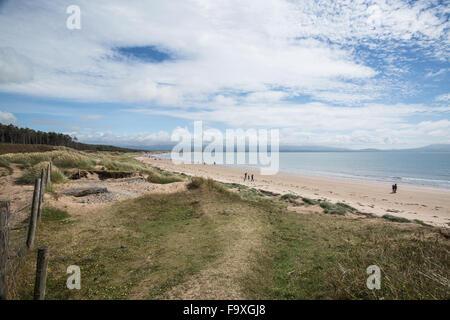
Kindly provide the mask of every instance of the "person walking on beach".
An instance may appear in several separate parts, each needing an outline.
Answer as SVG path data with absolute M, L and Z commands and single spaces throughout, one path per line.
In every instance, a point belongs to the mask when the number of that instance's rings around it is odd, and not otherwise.
M 392 185 L 392 193 L 396 193 L 397 189 L 397 184 L 393 184 L 395 185 Z
M 245 173 L 244 176 L 244 183 L 246 181 L 247 177 L 247 173 Z
M 251 178 L 252 183 L 254 180 L 254 175 L 252 173 Z

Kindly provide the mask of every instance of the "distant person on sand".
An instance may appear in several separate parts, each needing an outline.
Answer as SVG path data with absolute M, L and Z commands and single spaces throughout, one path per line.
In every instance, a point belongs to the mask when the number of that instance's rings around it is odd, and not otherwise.
M 251 178 L 252 183 L 254 180 L 254 175 L 252 173 Z
M 397 191 L 397 184 L 394 184 L 394 193 L 398 192 Z
M 247 173 L 245 173 L 244 176 L 244 183 L 246 181 L 247 177 Z

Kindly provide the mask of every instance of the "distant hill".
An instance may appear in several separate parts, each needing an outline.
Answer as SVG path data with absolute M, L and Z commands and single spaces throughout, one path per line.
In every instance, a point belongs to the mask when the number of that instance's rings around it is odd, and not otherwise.
M 306 146 L 302 146 L 282 145 L 278 148 L 280 152 L 387 152 L 385 151 L 394 152 L 450 152 L 450 144 L 434 144 L 418 148 L 400 149 L 392 149 L 384 150 L 372 148 L 360 149 L 352 149 L 335 147 L 321 146 L 316 145 Z M 170 152 L 176 144 L 165 144 L 160 144 L 146 147 L 130 146 L 126 146 L 126 148 L 137 149 L 143 149 L 149 151 L 165 151 Z M 202 147 L 204 148 L 208 145 L 206 144 Z M 246 146 L 246 151 L 248 151 L 248 146 Z M 224 153 L 225 151 L 225 142 L 224 144 Z M 270 146 L 268 146 L 268 150 L 270 151 Z
M 426 146 L 423 147 L 410 149 L 402 150 L 400 151 L 405 151 L 424 152 L 450 152 L 450 144 L 434 144 Z
M 384 150 L 372 148 L 362 149 L 355 149 L 337 148 L 322 146 L 280 146 L 280 151 L 283 152 L 384 152 L 388 151 L 393 152 L 450 152 L 450 144 L 432 144 L 434 145 L 423 146 L 425 147 L 402 149 L 394 149 Z

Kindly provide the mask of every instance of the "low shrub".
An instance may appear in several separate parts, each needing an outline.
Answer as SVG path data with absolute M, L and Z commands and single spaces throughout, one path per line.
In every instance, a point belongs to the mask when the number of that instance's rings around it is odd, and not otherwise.
M 192 177 L 191 181 L 187 186 L 187 188 L 191 190 L 200 188 L 204 190 L 213 191 L 217 191 L 223 193 L 232 194 L 222 185 L 212 179 L 207 179 L 199 177 Z
M 324 213 L 336 214 L 341 215 L 345 215 L 345 214 L 347 210 L 343 207 L 339 205 L 326 201 L 322 201 L 321 203 L 320 201 L 320 207 L 324 209 Z
M 410 220 L 402 217 L 399 217 L 388 214 L 386 214 L 381 217 L 390 221 L 404 223 L 411 222 Z
M 284 200 L 292 199 L 294 200 L 299 198 L 299 196 L 292 194 L 285 194 L 281 196 L 281 199 Z
M 147 181 L 151 182 L 152 183 L 163 184 L 167 184 L 177 182 L 179 182 L 183 180 L 173 175 L 165 175 L 154 172 L 149 172 L 148 175 Z
M 41 177 L 41 170 L 47 168 L 48 163 L 43 162 L 36 165 L 23 171 L 21 176 L 17 179 L 17 183 L 22 184 L 34 184 L 35 180 Z M 63 172 L 57 167 L 53 164 L 51 174 L 51 182 L 56 184 L 65 182 L 67 180 Z
M 302 197 L 302 201 L 307 204 L 312 205 L 317 205 L 319 202 L 317 200 L 309 199 L 311 198 Z
M 335 206 L 338 206 L 346 210 L 347 211 L 354 212 L 358 211 L 355 208 L 345 203 L 339 202 L 335 204 L 337 205 Z

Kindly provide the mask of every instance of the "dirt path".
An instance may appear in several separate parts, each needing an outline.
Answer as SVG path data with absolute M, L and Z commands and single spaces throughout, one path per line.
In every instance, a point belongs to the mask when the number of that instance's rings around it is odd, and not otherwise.
M 219 230 L 219 232 L 223 237 L 222 241 L 226 242 L 224 252 L 222 256 L 205 269 L 192 277 L 185 282 L 171 289 L 168 294 L 168 299 L 187 299 L 200 300 L 209 299 L 213 300 L 226 299 L 246 299 L 241 287 L 241 279 L 247 274 L 251 272 L 251 268 L 255 255 L 254 253 L 262 249 L 262 238 L 264 230 L 262 225 L 258 218 L 252 215 L 240 214 L 236 219 Z

